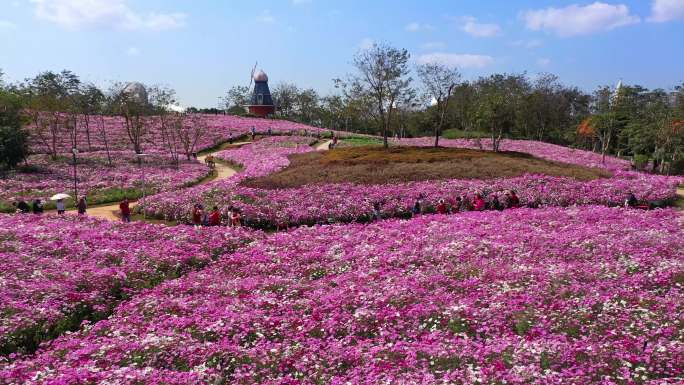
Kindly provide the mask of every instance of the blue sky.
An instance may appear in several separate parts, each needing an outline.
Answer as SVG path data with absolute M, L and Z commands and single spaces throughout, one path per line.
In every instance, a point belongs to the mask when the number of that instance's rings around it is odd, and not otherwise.
M 281 81 L 292 82 L 301 87 L 312 87 L 324 95 L 333 91 L 331 79 L 352 72 L 350 62 L 355 52 L 374 41 L 381 41 L 410 50 L 414 62 L 439 61 L 460 68 L 466 79 L 497 72 L 553 72 L 564 82 L 590 91 L 599 85 L 614 84 L 620 77 L 627 83 L 654 87 L 669 88 L 684 81 L 684 0 L 561 1 L 501 0 L 424 0 L 420 1 L 304 0 L 225 1 L 185 0 L 0 0 L 0 65 L 9 81 L 20 80 L 44 70 L 69 69 L 105 88 L 112 81 L 134 80 L 168 85 L 176 89 L 182 105 L 216 106 L 218 97 L 234 84 L 248 85 L 250 69 L 256 60 L 269 75 L 271 87 Z

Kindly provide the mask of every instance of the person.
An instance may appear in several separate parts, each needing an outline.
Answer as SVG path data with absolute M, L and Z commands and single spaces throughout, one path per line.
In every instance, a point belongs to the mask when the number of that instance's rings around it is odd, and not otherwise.
M 131 221 L 131 214 L 129 200 L 125 196 L 121 202 L 120 202 L 119 206 L 122 219 L 122 221 L 126 223 L 130 223 Z
M 29 213 L 30 211 L 30 207 L 23 199 L 18 202 L 17 207 L 20 213 Z
M 462 211 L 462 199 L 459 195 L 455 200 L 452 205 L 452 213 L 457 213 L 461 211 Z
M 255 139 L 256 131 L 255 126 L 252 126 L 251 129 L 251 140 L 254 141 Z
M 202 212 L 201 205 L 199 204 L 195 204 L 192 211 L 192 221 L 195 226 L 201 226 L 202 224 Z
M 44 211 L 43 205 L 41 200 L 39 199 L 34 199 L 33 203 L 32 204 L 32 209 L 34 214 L 42 214 Z
M 373 205 L 373 217 L 376 221 L 377 220 L 381 219 L 381 203 L 379 202 L 375 202 Z
M 499 200 L 497 195 L 496 194 L 492 194 L 492 197 L 490 201 L 490 209 L 499 211 L 503 210 L 503 207 Z
M 232 146 L 233 142 L 233 136 L 232 132 L 230 133 L 229 134 L 229 144 L 231 144 Z
M 78 202 L 77 207 L 79 216 L 80 215 L 85 215 L 86 213 L 87 205 L 85 197 L 81 197 Z
M 624 205 L 626 208 L 631 207 L 635 207 L 638 205 L 638 201 L 635 195 L 631 192 L 628 195 L 628 196 L 625 201 L 625 205 Z
M 445 199 L 440 199 L 436 207 L 437 213 L 442 214 L 446 214 L 447 212 L 447 206 L 444 200 Z
M 62 216 L 65 212 L 65 207 L 64 200 L 62 199 L 58 199 L 56 202 L 57 213 Z
M 212 226 L 219 226 L 221 223 L 221 215 L 219 210 L 217 206 L 214 206 L 209 218 L 209 225 Z
M 197 152 L 193 152 L 192 155 L 193 159 L 196 160 L 197 160 Z
M 241 226 L 241 215 L 239 211 L 239 209 L 235 208 L 234 207 L 231 213 L 231 224 L 233 227 L 237 227 Z
M 268 136 L 272 136 L 272 129 L 270 126 L 268 129 Z
M 337 146 L 338 142 L 338 140 L 337 136 L 333 136 L 332 140 L 332 144 L 333 148 Z
M 482 194 L 477 193 L 474 198 L 472 204 L 474 212 L 475 211 L 483 211 L 485 208 L 485 202 L 481 195 Z
M 208 155 L 205 159 L 205 163 L 209 168 L 214 169 L 215 167 L 215 163 L 214 156 L 212 155 Z
M 417 215 L 421 213 L 421 197 L 417 197 L 415 201 L 413 206 L 412 210 L 411 210 L 414 215 Z
M 332 130 L 330 130 L 330 138 L 332 139 L 335 135 L 334 136 L 334 131 Z

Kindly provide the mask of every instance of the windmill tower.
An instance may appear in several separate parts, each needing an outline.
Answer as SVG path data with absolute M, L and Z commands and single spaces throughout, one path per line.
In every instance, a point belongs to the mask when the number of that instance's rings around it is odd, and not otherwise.
M 266 117 L 275 112 L 275 108 L 268 85 L 268 77 L 263 70 L 260 70 L 254 74 L 252 78 L 254 82 L 254 87 L 250 103 L 247 107 L 249 112 L 254 115 L 261 117 Z

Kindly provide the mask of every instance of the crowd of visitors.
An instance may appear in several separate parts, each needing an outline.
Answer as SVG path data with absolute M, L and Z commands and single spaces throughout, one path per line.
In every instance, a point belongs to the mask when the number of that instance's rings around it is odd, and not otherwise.
M 192 224 L 196 226 L 219 226 L 225 223 L 230 226 L 234 227 L 238 227 L 242 225 L 242 215 L 240 209 L 232 206 L 229 207 L 225 220 L 218 207 L 219 206 L 215 206 L 210 210 L 205 210 L 202 204 L 195 204 L 191 212 Z
M 502 198 L 495 194 L 489 194 L 486 200 L 482 193 L 477 193 L 470 199 L 465 196 L 458 196 L 452 199 L 439 199 L 434 207 L 434 212 L 440 214 L 448 214 L 469 211 L 499 210 L 522 207 L 519 198 L 514 190 L 509 190 L 504 193 Z M 425 206 L 424 202 L 425 198 L 424 194 L 419 194 L 416 198 L 413 205 L 410 209 L 411 214 L 415 216 L 432 210 Z M 381 219 L 381 202 L 373 202 L 372 218 L 376 220 Z

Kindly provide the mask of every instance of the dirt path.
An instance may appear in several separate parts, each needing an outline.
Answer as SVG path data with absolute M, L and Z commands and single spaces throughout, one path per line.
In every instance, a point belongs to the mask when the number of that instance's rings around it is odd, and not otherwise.
M 96 217 L 112 221 L 117 221 L 121 220 L 119 213 L 119 202 L 116 203 L 91 207 L 87 208 L 87 216 Z M 217 161 L 215 164 L 215 174 L 213 177 L 205 178 L 200 182 L 197 185 L 205 184 L 217 180 L 227 179 L 237 173 L 239 171 L 224 162 Z M 213 155 L 224 150 L 223 148 L 197 157 L 198 162 L 203 163 L 208 155 Z M 238 147 L 252 142 L 235 142 L 232 146 Z M 132 211 L 137 206 L 137 202 L 131 202 L 130 207 Z M 68 214 L 77 214 L 74 209 L 67 211 Z
M 325 151 L 329 149 L 329 146 L 331 142 L 332 144 L 332 140 L 328 140 L 316 146 L 316 151 Z

